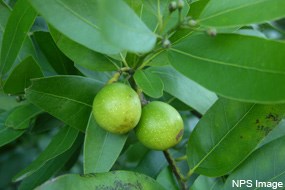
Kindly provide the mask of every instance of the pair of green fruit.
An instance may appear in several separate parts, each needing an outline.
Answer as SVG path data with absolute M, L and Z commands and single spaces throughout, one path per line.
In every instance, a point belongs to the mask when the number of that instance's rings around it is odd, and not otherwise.
M 183 121 L 179 113 L 171 105 L 158 101 L 154 101 L 141 108 L 141 104 L 138 94 L 130 87 L 121 83 L 113 83 L 106 86 L 99 91 L 94 100 L 93 105 L 93 114 L 98 125 L 109 132 L 120 134 L 126 133 L 132 129 L 135 128 L 136 135 L 140 142 L 151 149 L 160 150 L 165 150 L 177 144 L 181 140 L 183 133 Z

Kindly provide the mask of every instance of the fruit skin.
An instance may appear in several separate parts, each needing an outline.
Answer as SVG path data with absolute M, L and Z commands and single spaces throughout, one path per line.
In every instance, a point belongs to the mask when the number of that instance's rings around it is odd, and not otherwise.
M 98 125 L 104 129 L 110 132 L 120 134 L 126 133 L 135 127 L 139 121 L 141 114 L 141 105 L 139 97 L 135 91 L 130 87 L 124 84 L 120 83 L 114 83 L 107 85 L 99 91 L 94 99 L 93 104 L 93 114 Z
M 143 107 L 142 111 L 142 115 L 139 123 L 135 130 L 136 130 L 136 135 L 140 142 L 146 146 L 151 149 L 160 150 L 165 150 L 177 144 L 182 138 L 184 130 L 184 126 L 183 121 L 180 115 L 177 110 L 168 104 L 158 101 L 154 101 Z

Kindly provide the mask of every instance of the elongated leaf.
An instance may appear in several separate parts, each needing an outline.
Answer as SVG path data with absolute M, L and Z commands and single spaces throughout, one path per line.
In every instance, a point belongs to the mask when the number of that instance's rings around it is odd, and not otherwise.
M 15 61 L 19 51 L 23 44 L 29 30 L 33 23 L 35 19 L 37 14 L 27 1 L 28 0 L 18 0 L 9 18 L 3 35 L 3 39 L 1 53 L 0 71 L 0 75 L 4 75 L 5 73 L 9 71 L 14 62 Z
M 117 70 L 116 64 L 118 64 L 113 60 L 105 55 L 96 52 L 83 46 L 76 42 L 71 40 L 62 34 L 52 27 L 50 25 L 50 31 L 53 38 L 56 44 L 61 51 L 67 56 L 75 62 L 75 64 L 79 65 L 91 70 L 98 71 L 110 71 Z
M 147 152 L 141 160 L 139 164 L 136 166 L 135 171 L 141 173 L 143 173 L 151 177 L 156 178 L 159 173 L 163 168 L 167 166 L 167 162 L 162 152 L 160 151 L 156 151 L 150 150 L 152 151 Z
M 26 104 L 28 105 L 23 105 L 18 107 L 14 109 L 13 110 L 6 119 L 5 123 L 4 123 L 6 127 L 15 129 L 16 130 L 21 130 L 25 129 L 30 126 L 29 125 L 30 119 L 34 117 L 42 112 L 42 110 L 35 106 L 31 104 Z
M 38 156 L 36 160 L 32 162 L 29 166 L 16 175 L 13 179 L 13 181 L 19 181 L 29 176 L 34 173 L 42 167 L 49 161 L 58 156 L 62 154 L 71 148 L 75 141 L 79 133 L 79 131 L 70 127 L 65 126 L 58 133 L 52 140 L 44 151 Z
M 192 3 L 191 4 L 190 9 L 188 15 L 195 19 L 199 18 L 199 17 L 206 6 L 209 2 L 211 0 L 198 0 L 200 1 L 196 1 Z
M 34 78 L 38 78 L 43 76 L 43 74 L 39 66 L 31 56 L 30 56 L 25 59 L 13 69 L 6 81 L 3 88 L 5 93 L 15 94 L 19 94 L 24 92 L 24 89 L 30 86 L 31 84 L 30 79 Z
M 285 137 L 282 137 L 262 147 L 257 150 L 230 175 L 227 179 L 223 190 L 231 189 L 232 185 L 232 180 L 236 181 L 242 179 L 246 179 L 251 180 L 254 189 L 266 189 L 256 186 L 256 180 L 263 182 L 280 182 L 285 183 L 285 168 L 284 164 L 285 148 Z M 243 190 L 248 189 L 245 185 L 239 188 L 239 189 Z M 273 189 L 272 187 L 267 189 Z M 281 188 L 276 188 L 279 189 Z
M 179 190 L 178 185 L 176 182 L 175 178 L 170 167 L 165 167 L 160 173 L 157 178 L 157 182 L 161 184 L 165 189 L 178 190 Z
M 93 114 L 91 112 L 88 126 L 86 132 L 84 146 L 84 173 L 86 174 L 91 173 L 95 173 L 108 172 L 111 168 L 117 159 L 120 153 L 123 148 L 126 141 L 128 135 L 118 135 L 110 133 L 99 127 L 94 118 Z
M 253 23 L 260 23 L 280 18 L 285 16 L 284 8 L 285 6 L 285 2 L 282 0 L 241 0 L 237 1 L 217 0 L 210 0 L 209 2 L 201 14 L 199 18 L 201 25 L 212 26 L 217 27 L 240 26 Z
M 223 183 L 221 178 L 211 178 L 201 175 L 195 180 L 195 181 L 193 185 L 191 186 L 190 190 L 220 190 L 222 189 L 224 184 Z M 231 189 L 230 187 L 229 189 Z
M 163 94 L 163 90 L 164 86 L 162 81 L 159 76 L 155 74 L 148 71 L 149 70 L 142 71 L 144 70 L 138 70 L 134 75 L 134 79 L 137 85 L 142 89 L 144 93 L 151 97 L 156 98 L 158 98 L 162 96 Z
M 4 112 L 0 113 L 0 147 L 1 147 L 13 141 L 22 135 L 25 131 L 26 130 L 14 130 L 13 128 L 9 128 L 5 126 L 5 122 L 8 116 L 9 116 L 9 112 Z
M 30 120 L 34 117 L 42 112 L 39 108 L 36 107 L 31 104 L 27 104 L 25 105 L 21 105 L 12 109 L 12 110 L 7 111 L 0 114 L 0 147 L 5 145 L 13 141 L 18 138 L 23 134 L 24 134 L 26 128 L 28 128 L 30 124 Z
M 99 24 L 102 30 L 102 34 L 108 41 L 116 46 L 128 51 L 135 52 L 146 52 L 151 50 L 154 46 L 156 41 L 156 37 L 154 33 L 152 33 L 130 8 L 121 0 L 112 0 L 106 1 L 98 0 L 98 6 L 97 10 L 99 14 Z
M 87 0 L 83 1 L 78 4 L 78 0 L 29 0 L 35 8 L 50 24 L 62 33 L 71 39 L 80 44 L 95 51 L 103 53 L 112 54 L 119 53 L 120 49 L 111 45 L 106 41 L 102 37 L 100 30 L 97 23 L 98 17 L 97 19 L 95 13 L 97 9 L 96 1 L 92 0 Z M 84 35 L 81 34 L 84 33 Z
M 1 51 L 1 47 L 3 34 L 6 26 L 7 21 L 10 15 L 10 11 L 8 7 L 1 1 L 0 4 L 0 53 Z
M 59 177 L 36 188 L 36 190 L 45 190 L 66 189 L 72 190 L 83 189 L 136 189 L 159 190 L 163 190 L 165 189 L 151 178 L 147 176 L 138 173 L 125 171 L 113 171 L 109 173 L 103 173 L 91 175 L 82 176 L 75 174 L 64 175 Z
M 257 145 L 280 121 L 285 115 L 285 104 L 265 105 L 245 103 L 224 99 L 219 99 L 208 111 L 199 122 L 190 136 L 187 149 L 188 161 L 191 171 L 208 176 L 220 176 L 229 172 L 235 168 L 254 150 Z
M 285 43 L 268 40 L 252 36 L 245 36 L 234 34 L 224 34 L 213 38 L 205 35 L 197 35 L 191 36 L 173 47 L 170 56 L 171 63 L 175 69 L 207 88 L 221 95 L 235 99 L 246 101 L 265 103 L 281 103 L 285 102 L 285 86 L 281 85 L 285 78 L 285 68 L 284 64 L 285 56 Z
M 94 100 L 95 95 L 103 85 L 102 83 L 91 79 L 77 76 L 54 76 L 56 77 L 51 77 L 32 80 L 32 86 L 26 90 L 26 95 L 29 101 L 38 106 L 52 115 L 61 120 L 72 127 L 73 127 L 82 131 L 85 131 L 92 106 L 93 98 Z
M 212 106 L 217 99 L 217 96 L 203 87 L 184 76 L 178 72 L 170 66 L 166 66 L 162 67 L 153 67 L 147 70 L 159 75 L 163 82 L 164 86 L 164 90 L 172 95 L 199 112 L 203 114 Z
M 33 34 L 41 50 L 47 59 L 50 64 L 53 68 L 58 74 L 76 74 L 76 70 L 74 66 L 72 61 L 65 56 L 59 49 L 54 42 L 49 32 L 36 32 Z
M 18 189 L 21 190 L 30 190 L 35 188 L 40 185 L 51 177 L 64 167 L 67 163 L 80 147 L 83 141 L 83 135 L 79 134 L 76 140 L 70 149 L 54 158 L 46 162 L 45 165 L 40 168 L 35 172 L 23 180 Z

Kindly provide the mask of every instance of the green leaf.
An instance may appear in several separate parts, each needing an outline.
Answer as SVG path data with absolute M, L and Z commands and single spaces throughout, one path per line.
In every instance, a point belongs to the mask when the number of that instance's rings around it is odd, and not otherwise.
M 285 183 L 285 167 L 284 163 L 285 149 L 285 137 L 283 137 L 273 141 L 262 147 L 257 150 L 232 173 L 227 179 L 225 183 L 224 190 L 231 189 L 232 185 L 232 180 L 236 180 L 245 179 L 252 180 L 253 185 L 254 189 L 267 189 L 267 188 L 259 188 L 255 185 L 256 180 L 263 182 L 280 182 Z M 248 189 L 245 185 L 239 189 L 243 190 Z M 268 188 L 269 190 L 274 188 Z
M 191 2 L 190 9 L 188 15 L 189 16 L 190 16 L 194 19 L 200 18 L 199 17 L 206 6 L 210 0 L 199 0 L 197 1 L 196 1 L 192 3 Z
M 146 154 L 145 154 L 143 158 L 142 157 L 140 162 L 134 170 L 137 172 L 146 174 L 147 175 L 151 177 L 156 178 L 157 176 L 164 167 L 166 167 L 167 163 L 162 151 L 157 151 L 151 150 Z
M 117 70 L 116 64 L 117 65 L 118 63 L 113 60 L 105 55 L 95 52 L 76 42 L 71 40 L 62 34 L 52 27 L 50 25 L 50 32 L 53 38 L 53 39 L 60 50 L 67 56 L 75 62 L 75 64 L 79 65 L 91 70 L 96 71 L 110 71 Z
M 42 112 L 39 108 L 36 107 L 31 104 L 27 104 L 25 105 L 21 105 L 17 107 L 16 107 L 9 111 L 3 112 L 0 115 L 0 147 L 5 145 L 13 141 L 21 136 L 30 125 L 30 120 Z
M 86 132 L 84 146 L 84 156 L 83 160 L 84 168 L 84 174 L 92 173 L 96 173 L 107 172 L 111 169 L 121 152 L 127 139 L 128 135 L 119 135 L 110 133 L 99 127 L 94 118 L 93 113 L 91 112 L 89 121 Z
M 0 2 L 0 53 L 1 51 L 2 38 L 6 25 L 6 24 L 10 15 L 10 11 L 11 12 L 9 8 L 2 2 Z
M 47 59 L 50 64 L 53 68 L 58 74 L 76 74 L 76 70 L 74 67 L 73 62 L 64 55 L 59 49 L 54 42 L 49 32 L 36 32 L 33 34 L 35 38 L 39 47 Z
M 32 174 L 23 180 L 18 189 L 21 190 L 30 190 L 35 188 L 40 185 L 51 177 L 64 167 L 81 146 L 83 139 L 83 135 L 79 134 L 76 140 L 73 144 L 71 148 L 70 148 L 65 152 L 52 159 L 48 161 L 40 168 Z
M 285 69 L 284 65 L 285 55 L 285 43 L 276 41 L 268 40 L 252 36 L 245 36 L 234 34 L 222 34 L 213 38 L 205 35 L 193 35 L 174 46 L 169 53 L 171 62 L 174 68 L 186 76 L 197 82 L 203 86 L 223 96 L 239 100 L 262 103 L 281 103 L 285 102 L 285 86 L 280 83 L 285 80 Z
M 191 186 L 190 190 L 221 190 L 223 187 L 223 182 L 221 178 L 211 178 L 201 175 L 195 180 L 195 181 L 193 185 Z M 231 189 L 230 187 L 229 189 Z
M 44 151 L 37 157 L 35 161 L 33 161 L 30 165 L 20 172 L 15 176 L 14 175 L 13 181 L 19 181 L 29 176 L 34 173 L 42 167 L 49 161 L 58 156 L 62 154 L 71 148 L 75 141 L 78 136 L 79 132 L 78 130 L 77 130 L 67 126 L 62 128 L 52 140 Z
M 153 73 L 158 74 L 162 80 L 164 85 L 164 90 L 173 96 L 176 97 L 183 102 L 194 109 L 203 114 L 212 106 L 217 99 L 217 96 L 203 87 L 198 84 L 194 82 L 190 79 L 184 76 L 171 67 L 169 66 L 165 66 L 163 67 L 152 67 L 148 70 Z
M 1 147 L 13 141 L 22 135 L 25 131 L 26 130 L 16 130 L 12 128 L 9 128 L 5 126 L 5 122 L 7 118 L 8 117 L 10 112 L 4 112 L 0 113 L 0 147 Z
M 156 42 L 156 37 L 139 18 L 128 5 L 121 0 L 112 0 L 106 1 L 98 0 L 98 8 L 97 8 L 99 20 L 99 24 L 102 30 L 102 34 L 109 42 L 122 49 L 133 52 L 141 53 L 150 51 L 154 46 Z
M 6 81 L 3 88 L 5 93 L 15 94 L 19 94 L 24 92 L 24 89 L 30 86 L 31 84 L 30 79 L 42 77 L 43 75 L 39 66 L 35 60 L 34 61 L 33 57 L 30 56 L 25 59 L 13 69 Z
M 281 0 L 257 0 L 253 1 L 243 0 L 236 1 L 220 0 L 210 0 L 209 2 L 199 17 L 199 21 L 201 25 L 216 27 L 227 27 L 240 26 L 249 24 L 254 23 L 260 23 L 265 22 L 270 20 L 274 20 L 285 16 L 284 8 L 285 4 L 285 1 Z
M 166 190 L 151 178 L 147 176 L 137 173 L 125 171 L 113 171 L 108 173 L 101 173 L 92 175 L 90 174 L 85 176 L 74 174 L 65 175 L 61 176 L 38 187 L 36 190 L 45 190 L 66 189 L 72 190 L 83 189 L 136 189 L 159 190 Z
M 165 167 L 159 174 L 157 177 L 156 181 L 161 184 L 164 188 L 170 190 L 170 189 L 173 190 L 179 190 L 179 189 L 176 182 L 175 178 L 170 167 Z
M 28 32 L 34 21 L 37 15 L 37 14 L 27 1 L 28 0 L 18 0 L 8 20 L 3 36 L 2 46 L 1 53 L 0 72 L 0 76 L 3 75 L 9 71 L 17 57 L 18 54 L 24 42 Z
M 137 70 L 134 75 L 134 79 L 139 88 L 141 88 L 145 94 L 146 94 L 151 97 L 156 98 L 158 98 L 162 96 L 163 94 L 163 90 L 164 86 L 162 81 L 158 75 L 154 73 L 152 73 L 147 70 Z
M 103 86 L 101 82 L 96 81 L 92 79 L 78 76 L 55 76 L 51 77 L 36 79 L 32 80 L 32 86 L 26 90 L 26 96 L 30 102 L 38 106 L 55 117 L 61 120 L 72 127 L 84 131 L 87 125 L 89 117 L 92 107 L 93 100 L 96 94 L 101 88 Z
M 126 149 L 120 156 L 117 160 L 117 163 L 121 166 L 127 170 L 131 170 L 135 168 L 143 159 L 145 155 L 149 152 L 149 149 L 147 148 L 139 142 L 135 142 L 137 143 L 131 144 L 126 148 Z M 129 134 L 130 138 L 131 138 L 132 133 Z
M 28 128 L 30 123 L 30 119 L 43 112 L 42 111 L 42 110 L 35 106 L 31 104 L 27 104 L 15 108 L 9 115 L 6 119 L 5 123 L 4 124 L 6 127 L 15 129 L 16 130 L 22 130 Z
M 267 105 L 245 103 L 224 99 L 219 99 L 208 111 L 199 122 L 190 136 L 187 149 L 188 163 L 192 173 L 194 172 L 208 176 L 220 176 L 228 173 L 238 166 L 255 148 L 258 144 L 280 121 L 285 115 L 285 104 Z
M 96 14 L 97 6 L 96 1 L 92 0 L 86 0 L 80 3 L 76 0 L 29 0 L 33 7 L 54 27 L 59 31 L 69 38 L 78 43 L 90 49 L 103 53 L 109 54 L 113 54 L 117 53 L 121 51 L 118 47 L 115 47 L 103 38 L 98 26 Z
M 283 136 L 285 136 L 285 120 L 283 119 L 278 125 L 278 126 L 273 129 L 272 132 L 269 133 L 261 142 L 258 146 L 258 148 L 268 143 L 269 143 L 274 140 Z

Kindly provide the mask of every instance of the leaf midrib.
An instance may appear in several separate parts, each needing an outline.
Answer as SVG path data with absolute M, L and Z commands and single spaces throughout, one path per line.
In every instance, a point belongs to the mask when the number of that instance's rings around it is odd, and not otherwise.
M 241 69 L 251 70 L 265 73 L 278 74 L 285 75 L 285 71 L 279 71 L 267 70 L 254 67 L 247 66 L 235 64 L 233 63 L 225 62 L 217 60 L 215 60 L 208 58 L 204 58 L 200 56 L 194 55 L 180 50 L 173 48 L 171 48 L 171 50 L 177 53 L 191 57 L 195 59 L 197 59 L 203 61 L 215 63 L 215 64 L 228 66 L 235 67 Z
M 53 94 L 45 92 L 35 91 L 37 90 L 28 89 L 27 92 L 27 96 L 29 93 L 29 91 L 32 92 L 40 94 L 46 95 L 57 98 L 62 99 L 69 100 L 69 101 L 84 105 L 85 106 L 92 108 L 92 105 L 90 104 L 86 104 L 88 103 L 83 102 L 73 99 L 66 97 Z
M 27 7 L 24 11 L 20 18 L 19 18 L 15 29 L 14 31 L 16 32 L 13 32 L 13 36 L 11 42 L 8 44 L 10 44 L 7 52 L 5 56 L 3 56 L 2 54 L 3 50 L 3 48 L 1 50 L 1 60 L 2 60 L 2 56 L 4 57 L 4 60 L 2 62 L 3 64 L 2 69 L 1 67 L 0 73 L 2 73 L 5 68 L 7 60 L 8 56 L 9 57 L 11 50 L 12 47 L 14 43 L 12 42 L 15 40 L 17 31 L 18 31 L 19 25 L 25 16 L 27 12 L 30 8 L 31 7 Z M 2 39 L 2 47 L 3 45 L 3 43 L 4 39 Z M 22 42 L 23 45 L 24 41 L 24 39 Z M 17 55 L 16 59 L 18 57 Z M 3 35 L 4 37 L 4 32 Z
M 96 30 L 100 30 L 100 28 L 92 23 L 90 22 L 79 14 L 72 9 L 66 4 L 60 0 L 56 0 L 54 1 L 58 2 L 59 5 L 63 5 L 61 6 L 76 17 L 78 18 L 89 25 L 96 29 Z
M 201 160 L 201 161 L 196 164 L 196 165 L 190 170 L 194 172 L 209 156 L 221 143 L 234 129 L 238 126 L 241 122 L 250 112 L 255 106 L 257 104 L 253 104 L 248 110 L 238 121 L 222 138 L 215 144 L 216 145 L 212 147 L 208 152 Z

